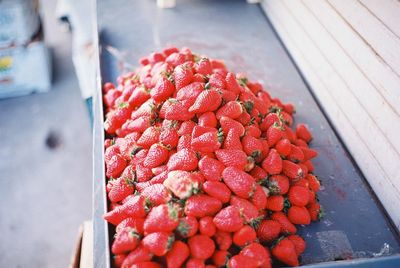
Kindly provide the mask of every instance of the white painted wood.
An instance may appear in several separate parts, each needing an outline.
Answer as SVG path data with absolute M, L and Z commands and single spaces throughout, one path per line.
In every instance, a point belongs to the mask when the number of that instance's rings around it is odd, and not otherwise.
M 400 197 L 398 185 L 400 180 L 398 171 L 394 177 L 389 176 L 379 160 L 382 155 L 377 154 L 370 144 L 364 140 L 366 136 L 374 138 L 377 145 L 382 141 L 382 136 L 378 133 L 374 127 L 374 123 L 369 119 L 365 117 L 365 111 L 355 111 L 353 114 L 343 110 L 343 107 L 351 107 L 351 104 L 354 100 L 341 95 L 346 85 L 320 52 L 318 48 L 315 44 L 307 35 L 304 29 L 300 27 L 298 21 L 294 20 L 291 13 L 281 2 L 272 0 L 264 0 L 262 5 L 288 49 L 294 58 L 313 89 L 318 99 L 320 100 L 333 123 L 339 131 L 343 140 L 361 168 L 378 196 L 398 228 L 400 228 L 400 214 L 397 207 L 400 201 Z M 363 129 L 369 129 L 368 135 L 361 133 Z M 389 156 L 383 155 L 382 159 L 389 160 Z M 385 152 L 385 150 L 381 150 L 381 154 Z M 355 123 L 353 119 L 358 119 Z M 394 162 L 399 162 L 398 158 Z
M 400 37 L 400 2 L 397 0 L 359 0 L 361 3 L 363 5 L 381 21 L 390 30 L 398 37 Z
M 380 57 L 375 54 L 374 50 L 363 41 L 359 36 L 331 7 L 327 2 L 321 1 L 303 0 L 304 5 L 311 11 L 312 15 L 316 18 L 335 40 L 338 45 L 342 47 L 344 52 L 357 66 L 364 75 L 370 81 L 385 100 L 393 111 L 398 115 L 400 114 L 400 76 L 394 73 Z
M 332 6 L 349 24 L 376 52 L 399 76 L 400 74 L 400 39 L 395 35 L 379 20 L 374 16 L 362 5 L 358 2 L 353 0 L 327 0 Z

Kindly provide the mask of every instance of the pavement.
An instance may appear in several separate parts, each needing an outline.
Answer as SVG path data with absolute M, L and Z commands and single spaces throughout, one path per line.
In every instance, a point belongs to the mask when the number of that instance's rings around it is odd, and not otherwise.
M 57 21 L 54 15 L 55 1 L 47 0 L 40 2 L 44 9 L 45 40 L 53 52 L 53 88 L 47 93 L 35 94 L 27 96 L 0 100 L 0 202 L 0 267 L 67 267 L 77 235 L 80 224 L 85 220 L 91 218 L 92 203 L 92 139 L 88 113 L 81 97 L 71 58 L 71 37 Z

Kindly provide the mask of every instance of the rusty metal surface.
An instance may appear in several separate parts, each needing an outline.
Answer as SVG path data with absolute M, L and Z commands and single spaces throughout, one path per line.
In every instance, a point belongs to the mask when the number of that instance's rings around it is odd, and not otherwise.
M 114 81 L 121 69 L 121 62 L 104 48 L 111 46 L 119 50 L 124 61 L 136 65 L 139 58 L 167 45 L 187 46 L 197 53 L 225 60 L 228 68 L 236 72 L 245 72 L 251 80 L 261 80 L 273 96 L 281 98 L 285 102 L 291 102 L 295 104 L 297 112 L 294 117 L 296 123 L 303 122 L 309 126 L 314 136 L 311 147 L 319 151 L 319 156 L 314 162 L 316 168 L 315 173 L 322 179 L 323 189 L 319 195 L 320 201 L 326 212 L 326 216 L 322 221 L 300 229 L 308 245 L 301 262 L 305 264 L 351 258 L 370 258 L 400 253 L 399 238 L 358 168 L 353 162 L 316 103 L 258 5 L 249 5 L 244 1 L 207 1 L 193 0 L 179 1 L 175 9 L 157 9 L 155 1 L 146 0 L 138 1 L 120 0 L 122 1 L 100 0 L 98 4 L 98 20 L 101 39 L 101 73 L 103 81 Z M 100 194 L 94 198 L 104 198 Z

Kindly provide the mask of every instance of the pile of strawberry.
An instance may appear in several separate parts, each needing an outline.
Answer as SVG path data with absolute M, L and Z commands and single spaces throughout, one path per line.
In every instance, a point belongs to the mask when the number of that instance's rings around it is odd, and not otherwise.
M 259 83 L 249 81 L 244 75 L 229 73 L 222 61 L 196 56 L 188 48 L 178 49 L 174 47 L 152 54 L 140 61 L 142 66 L 135 71 L 118 77 L 117 86 L 110 83 L 104 85 L 104 100 L 106 111 L 105 130 L 108 136 L 105 142 L 105 157 L 109 210 L 103 217 L 117 228 L 111 249 L 117 267 L 246 267 L 267 267 L 283 265 L 297 266 L 299 257 L 305 249 L 306 243 L 296 232 L 296 225 L 307 225 L 319 219 L 321 209 L 316 197 L 320 185 L 318 180 L 312 173 L 314 169 L 311 159 L 317 156 L 317 152 L 309 148 L 308 144 L 312 137 L 305 125 L 300 124 L 292 131 L 294 107 L 270 96 Z

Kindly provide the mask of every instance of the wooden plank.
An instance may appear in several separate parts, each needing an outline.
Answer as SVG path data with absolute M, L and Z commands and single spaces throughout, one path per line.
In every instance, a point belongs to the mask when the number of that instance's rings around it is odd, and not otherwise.
M 397 0 L 387 0 L 383 1 L 379 0 L 359 0 L 364 7 L 365 7 L 372 13 L 391 31 L 398 37 L 400 38 L 400 2 Z
M 357 66 L 364 75 L 375 87 L 397 115 L 400 115 L 400 76 L 393 72 L 381 58 L 375 54 L 375 51 L 363 41 L 343 19 L 343 18 L 338 15 L 326 1 L 317 1 L 303 0 L 304 5 L 306 6 L 335 40 L 338 45 L 342 47 L 344 52 Z
M 366 175 L 372 187 L 373 187 L 398 228 L 400 228 L 400 214 L 396 205 L 400 200 L 400 195 L 395 186 L 388 184 L 390 179 L 377 160 L 374 153 L 368 146 L 359 134 L 348 114 L 342 110 L 341 98 L 337 98 L 335 93 L 337 88 L 344 87 L 343 83 L 324 59 L 313 42 L 309 39 L 302 28 L 300 28 L 298 22 L 294 20 L 289 12 L 282 4 L 277 1 L 265 0 L 262 5 L 299 66 L 314 89 L 317 96 L 323 104 L 334 125 L 346 135 L 341 135 L 344 141 L 349 147 L 350 152 L 356 156 L 356 160 Z M 379 139 L 379 135 L 375 138 Z
M 83 224 L 83 228 L 82 245 L 81 250 L 80 267 L 93 267 L 93 225 L 92 221 L 85 221 Z
M 358 2 L 354 1 L 340 0 L 328 0 L 329 4 L 336 10 L 363 39 L 367 44 L 371 46 L 378 55 L 400 76 L 400 39 L 395 35 L 380 21 L 374 16 L 362 5 Z
M 397 138 L 400 131 L 400 116 L 392 109 L 381 95 L 379 91 L 374 87 L 368 79 L 359 69 L 346 54 L 343 49 L 336 41 L 326 30 L 307 8 L 299 1 L 283 1 L 285 6 L 303 29 L 306 34 L 318 48 L 321 54 L 332 67 L 345 84 L 345 88 L 343 90 L 347 93 L 343 97 L 351 95 L 355 101 L 353 104 L 355 106 L 341 107 L 349 110 L 355 108 L 364 110 L 379 129 L 389 147 L 394 147 L 394 155 L 397 155 L 396 159 L 400 159 L 400 139 Z M 397 101 L 397 106 L 400 106 L 400 101 Z M 360 130 L 367 130 L 365 127 Z M 370 139 L 371 144 L 374 141 Z

